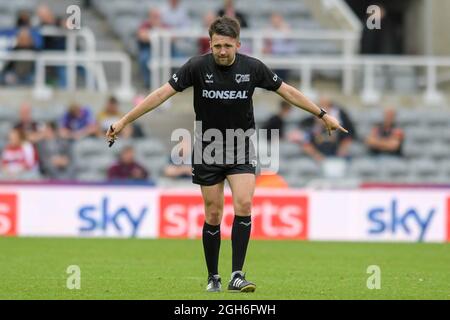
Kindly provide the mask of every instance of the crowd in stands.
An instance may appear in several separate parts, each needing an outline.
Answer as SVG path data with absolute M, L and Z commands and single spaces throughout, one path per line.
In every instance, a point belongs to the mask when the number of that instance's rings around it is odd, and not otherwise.
M 150 87 L 150 81 L 151 77 L 149 65 L 151 50 L 150 52 L 151 43 L 149 35 L 153 30 L 166 29 L 183 29 L 187 28 L 192 24 L 192 20 L 187 9 L 183 4 L 181 0 L 169 0 L 160 8 L 154 7 L 149 10 L 147 18 L 140 25 L 136 33 L 136 37 L 138 45 L 138 57 L 142 78 L 146 87 Z M 182 57 L 187 57 L 190 53 L 194 51 L 198 54 L 204 54 L 210 52 L 209 37 L 206 36 L 201 38 L 195 43 L 185 39 L 177 39 L 173 40 L 171 50 L 173 58 Z M 223 6 L 215 12 L 210 11 L 203 15 L 203 26 L 207 31 L 209 26 L 216 17 L 224 15 L 234 17 L 240 22 L 241 28 L 244 30 L 250 27 L 245 13 L 237 10 L 233 0 L 224 0 Z M 294 41 L 287 39 L 279 39 L 265 42 L 263 50 L 265 54 L 286 55 L 298 53 L 299 49 Z M 267 26 L 268 31 L 274 31 L 289 32 L 291 28 L 281 14 L 274 12 L 271 16 Z M 288 70 L 275 70 L 279 76 L 285 79 L 288 77 Z M 243 43 L 240 52 L 248 53 L 248 49 Z M 193 50 L 192 45 L 196 46 Z
M 298 122 L 298 128 L 290 130 L 286 133 L 286 123 L 292 108 L 287 102 L 281 101 L 279 107 L 279 111 L 268 118 L 262 126 L 262 129 L 267 129 L 267 140 L 270 141 L 272 137 L 271 130 L 278 130 L 279 137 L 280 141 L 287 141 L 297 144 L 301 150 L 317 164 L 326 168 L 329 163 L 341 162 L 344 165 L 340 167 L 345 169 L 345 163 L 353 159 L 350 151 L 352 143 L 356 141 L 362 141 L 366 148 L 368 155 L 375 157 L 385 157 L 399 158 L 403 157 L 402 148 L 405 138 L 404 132 L 396 123 L 396 111 L 391 107 L 385 109 L 383 119 L 381 122 L 374 125 L 367 136 L 358 136 L 356 131 L 354 122 L 344 107 L 339 105 L 326 96 L 322 96 L 317 103 L 330 114 L 337 118 L 344 128 L 348 130 L 348 134 L 341 132 L 335 132 L 330 135 L 319 118 L 312 116 L 305 118 Z M 339 169 L 334 165 L 333 170 Z
M 75 102 L 71 104 L 59 119 L 54 119 L 45 123 L 40 123 L 34 120 L 32 114 L 32 108 L 26 101 L 21 105 L 17 118 L 18 120 L 8 134 L 7 141 L 0 154 L 1 163 L 0 176 L 3 180 L 30 180 L 44 178 L 51 180 L 60 180 L 73 181 L 77 179 L 77 168 L 74 155 L 74 145 L 81 140 L 91 138 L 103 139 L 107 128 L 119 118 L 122 114 L 119 109 L 119 104 L 115 96 L 110 96 L 102 109 L 96 116 L 89 106 L 82 106 Z M 125 149 L 120 156 L 118 164 L 108 172 L 108 178 L 112 180 L 125 179 L 145 179 L 150 175 L 145 170 L 141 173 L 137 173 L 135 168 L 129 169 L 133 157 L 132 150 Z M 145 137 L 144 131 L 138 123 L 134 123 L 121 133 L 121 138 L 125 140 L 143 138 Z M 122 165 L 126 169 L 121 169 Z
M 2 180 L 28 180 L 39 179 L 76 181 L 80 173 L 73 147 L 77 142 L 92 138 L 103 141 L 105 132 L 109 126 L 122 116 L 117 98 L 110 96 L 105 103 L 104 108 L 97 114 L 93 113 L 91 108 L 75 102 L 69 105 L 60 118 L 44 123 L 39 123 L 33 119 L 31 106 L 26 102 L 22 104 L 17 116 L 17 120 L 7 137 L 7 141 L 0 154 L 1 167 L 0 176 Z M 346 109 L 323 95 L 318 102 L 327 112 L 337 117 L 350 134 L 346 134 L 335 132 L 330 136 L 319 119 L 313 116 L 299 120 L 297 128 L 286 127 L 292 108 L 286 101 L 280 101 L 279 111 L 269 117 L 261 127 L 268 130 L 267 140 L 273 139 L 271 130 L 277 130 L 281 142 L 286 141 L 297 145 L 304 155 L 310 157 L 316 164 L 321 165 L 332 159 L 351 160 L 350 146 L 357 140 L 364 142 L 368 155 L 401 158 L 405 135 L 402 129 L 396 125 L 396 114 L 393 108 L 385 108 L 383 120 L 372 127 L 367 136 L 358 136 L 352 119 Z M 105 179 L 113 181 L 155 182 L 159 174 L 170 179 L 189 179 L 191 175 L 191 144 L 182 140 L 167 156 L 167 163 L 160 173 L 150 172 L 145 164 L 136 159 L 134 146 L 130 144 L 122 147 L 116 161 L 111 161 L 105 170 Z M 121 132 L 121 140 L 132 141 L 146 136 L 139 123 L 134 123 Z M 274 173 L 258 180 L 261 185 L 268 185 L 268 180 L 280 186 L 284 185 L 281 177 Z
M 8 44 L 0 47 L 0 51 L 20 52 L 61 51 L 66 49 L 66 38 L 63 36 L 50 36 L 46 35 L 46 30 L 65 30 L 65 18 L 56 16 L 48 5 L 42 4 L 36 7 L 35 13 L 24 10 L 18 12 L 15 25 L 5 29 L 0 29 L 0 35 L 3 44 Z M 35 74 L 35 63 L 31 60 L 10 60 L 0 65 L 0 85 L 15 86 L 30 85 L 34 82 Z M 48 85 L 53 85 L 60 88 L 64 88 L 66 84 L 65 67 L 61 66 L 50 66 L 46 68 Z

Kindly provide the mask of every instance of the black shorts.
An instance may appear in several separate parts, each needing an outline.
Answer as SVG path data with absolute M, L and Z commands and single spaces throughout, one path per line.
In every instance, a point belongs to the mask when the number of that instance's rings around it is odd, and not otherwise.
M 204 141 L 194 145 L 194 148 L 191 159 L 192 167 L 192 179 L 193 183 L 205 186 L 215 185 L 225 180 L 226 176 L 236 174 L 243 174 L 245 173 L 256 174 L 257 164 L 257 159 L 255 155 L 254 146 L 248 140 L 238 148 L 236 145 L 228 149 L 220 142 L 216 142 L 214 150 L 211 156 L 207 156 L 208 152 L 205 152 L 205 148 L 213 146 L 210 142 L 204 142 Z M 198 154 L 198 159 L 194 156 Z
M 236 174 L 240 174 L 247 173 L 256 174 L 256 164 L 245 163 L 246 164 L 194 164 L 192 167 L 192 180 L 194 184 L 198 184 L 204 186 L 208 186 L 217 184 L 225 180 L 226 176 Z

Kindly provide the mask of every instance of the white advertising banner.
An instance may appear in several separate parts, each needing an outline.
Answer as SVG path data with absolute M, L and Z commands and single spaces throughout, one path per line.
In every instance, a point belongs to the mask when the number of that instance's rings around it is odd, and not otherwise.
M 310 214 L 309 239 L 314 240 L 341 240 L 364 241 L 406 241 L 417 242 L 421 241 L 440 242 L 447 241 L 447 221 L 449 213 L 448 202 L 449 193 L 442 191 L 420 190 L 404 190 L 388 189 L 390 190 L 362 191 L 319 191 L 310 193 Z
M 199 190 L 169 190 L 140 186 L 115 186 L 95 185 L 89 186 L 67 185 L 0 185 L 0 236 L 56 236 L 91 237 L 200 238 L 204 218 L 203 200 Z M 380 189 L 371 190 L 257 190 L 254 197 L 252 215 L 252 238 L 257 239 L 278 239 L 336 241 L 379 241 L 440 242 L 450 241 L 450 192 L 444 190 Z M 222 235 L 229 239 L 234 214 L 232 197 L 228 189 L 225 196 L 224 218 L 222 222 Z
M 122 187 L 112 186 L 63 186 L 0 186 L 0 205 L 6 198 L 10 203 L 16 201 L 16 211 L 9 216 L 15 216 L 16 222 L 16 233 L 21 236 L 62 236 L 97 237 L 157 237 L 157 224 L 158 200 L 157 193 L 153 188 L 133 186 Z

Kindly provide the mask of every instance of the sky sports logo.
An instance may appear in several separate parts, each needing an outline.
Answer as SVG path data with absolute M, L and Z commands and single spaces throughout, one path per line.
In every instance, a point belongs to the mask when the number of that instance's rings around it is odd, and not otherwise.
M 368 233 L 373 236 L 385 236 L 395 238 L 409 239 L 420 242 L 425 240 L 438 214 L 439 209 L 435 206 L 427 206 L 423 203 L 420 207 L 398 198 L 392 198 L 388 204 L 372 207 L 367 211 L 367 215 L 369 226 Z M 446 205 L 446 215 L 447 222 L 446 231 L 447 241 L 450 241 L 450 198 L 448 198 Z
M 306 240 L 308 236 L 308 197 L 296 195 L 294 196 L 260 196 L 256 195 L 253 200 L 252 215 L 252 233 L 251 235 L 253 239 L 289 239 Z M 200 238 L 202 235 L 202 231 L 204 220 L 204 207 L 201 195 L 162 194 L 160 198 L 159 235 L 162 238 Z M 221 236 L 224 238 L 230 238 L 234 216 L 232 197 L 229 195 L 225 196 L 223 219 L 221 225 Z
M 81 235 L 89 235 L 93 234 L 104 235 L 113 235 L 129 237 L 136 237 L 142 228 L 143 222 L 149 210 L 145 205 L 136 209 L 132 209 L 126 205 L 114 205 L 109 197 L 104 197 L 96 204 L 91 204 L 80 207 L 78 214 L 80 224 L 78 229 Z
M 222 91 L 218 90 L 203 90 L 202 92 L 202 96 L 203 98 L 216 99 L 231 100 L 242 99 L 248 99 L 248 91 L 246 90 L 237 91 L 233 90 L 230 91 L 226 90 Z
M 18 210 L 17 201 L 17 195 L 13 194 L 0 194 L 0 236 L 15 236 L 17 233 L 17 208 Z

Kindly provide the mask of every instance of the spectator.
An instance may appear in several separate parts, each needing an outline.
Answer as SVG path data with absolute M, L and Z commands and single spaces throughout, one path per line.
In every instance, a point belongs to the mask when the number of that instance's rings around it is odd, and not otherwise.
M 54 180 L 75 180 L 75 167 L 73 162 L 72 145 L 69 140 L 62 138 L 58 136 L 57 124 L 53 122 L 50 122 L 45 125 L 43 132 L 43 139 L 39 142 L 38 147 L 40 158 L 40 162 L 41 172 L 47 177 Z
M 102 112 L 98 113 L 97 120 L 99 131 L 98 135 L 103 137 L 110 125 L 118 121 L 123 115 L 121 111 L 120 113 L 118 100 L 114 96 L 110 96 L 108 101 Z M 145 136 L 141 127 L 138 123 L 134 122 L 132 125 L 128 126 L 121 132 L 120 136 L 126 139 L 131 138 L 142 138 Z
M 108 180 L 134 181 L 147 181 L 149 174 L 143 166 L 136 162 L 135 157 L 134 149 L 130 146 L 126 146 L 120 153 L 118 162 L 112 166 L 108 170 Z
M 185 29 L 189 28 L 191 24 L 191 20 L 187 10 L 185 6 L 180 3 L 180 0 L 168 0 L 168 3 L 162 6 L 161 11 L 161 17 L 163 25 L 171 29 Z M 172 51 L 172 57 L 183 57 L 188 55 L 192 53 L 195 48 L 192 47 L 192 39 L 173 39 L 172 42 L 171 53 Z
M 52 11 L 49 6 L 45 4 L 38 5 L 37 14 L 39 21 L 39 27 L 42 33 L 47 30 L 52 31 L 56 30 L 57 31 L 62 29 L 61 19 L 57 18 Z M 57 83 L 59 87 L 64 88 L 66 85 L 66 68 L 63 66 L 49 66 L 46 68 L 47 74 L 47 80 L 51 83 Z M 57 36 L 53 35 L 49 36 L 44 35 L 42 38 L 43 43 L 42 48 L 44 50 L 66 50 L 66 43 L 65 36 Z
M 19 115 L 19 121 L 15 124 L 14 128 L 21 130 L 25 136 L 25 139 L 33 143 L 37 143 L 41 138 L 40 126 L 38 122 L 34 121 L 32 115 L 32 110 L 30 104 L 26 102 L 23 102 L 20 108 Z
M 106 132 L 110 126 L 112 124 L 117 121 L 123 116 L 122 112 L 120 112 L 119 107 L 118 101 L 117 100 L 114 96 L 110 96 L 103 110 L 98 114 L 97 119 L 98 124 L 101 131 L 102 132 Z
M 278 113 L 270 117 L 263 126 L 263 129 L 267 129 L 268 130 L 267 135 L 267 140 L 271 140 L 272 136 L 271 135 L 271 130 L 279 130 L 279 138 L 282 139 L 285 137 L 284 127 L 285 123 L 285 119 L 286 119 L 290 112 L 291 108 L 290 104 L 286 101 L 285 100 L 281 100 L 279 105 L 279 109 Z
M 5 68 L 4 75 L 4 80 L 5 84 L 10 85 L 30 85 L 34 80 L 34 61 L 18 60 L 20 61 L 12 61 L 7 64 Z M 38 49 L 33 39 L 30 28 L 25 27 L 21 27 L 17 33 L 15 46 L 11 49 L 14 51 L 35 51 Z
M 402 145 L 404 138 L 404 134 L 402 129 L 398 128 L 395 122 L 396 114 L 395 110 L 391 108 L 385 109 L 384 115 L 383 122 L 378 125 L 373 127 L 370 133 L 365 142 L 369 149 L 371 154 L 375 155 L 402 156 Z
M 321 162 L 328 157 L 349 158 L 349 148 L 354 138 L 356 138 L 356 134 L 353 123 L 347 113 L 339 106 L 335 104 L 327 97 L 321 97 L 319 104 L 327 113 L 336 118 L 349 133 L 337 132 L 335 134 L 329 135 L 324 125 L 322 120 L 316 117 L 309 117 L 301 122 L 301 127 L 306 127 L 303 145 L 304 151 L 316 161 Z
M 176 146 L 178 153 L 172 153 L 168 164 L 164 170 L 164 176 L 170 178 L 174 179 L 185 178 L 192 178 L 191 153 L 191 149 L 190 140 L 183 140 Z
M 60 122 L 60 134 L 62 138 L 67 139 L 79 140 L 85 137 L 91 136 L 95 136 L 97 132 L 97 127 L 94 118 L 90 109 L 86 107 L 81 107 L 78 103 L 73 103 L 69 108 L 69 109 L 63 116 Z
M 217 15 L 220 16 L 227 16 L 235 18 L 239 21 L 241 28 L 247 28 L 248 26 L 247 20 L 244 14 L 239 11 L 235 9 L 233 0 L 224 0 L 224 7 L 218 10 Z
M 20 180 L 35 179 L 39 177 L 37 164 L 38 160 L 38 154 L 32 144 L 25 139 L 23 132 L 17 129 L 13 129 L 9 132 L 7 144 L 4 149 L 1 156 L 1 167 L 2 177 L 7 179 Z
M 141 70 L 144 82 L 146 88 L 150 87 L 150 75 L 149 63 L 151 58 L 150 54 L 151 54 L 150 50 L 151 48 L 150 37 L 149 33 L 153 30 L 157 29 L 161 29 L 165 27 L 162 22 L 161 17 L 160 11 L 156 9 L 150 9 L 148 12 L 148 18 L 142 23 L 138 29 L 137 33 L 138 51 L 139 57 L 138 57 L 140 69 Z
M 31 16 L 29 12 L 25 10 L 20 10 L 17 15 L 16 22 L 16 28 L 21 29 L 19 28 L 25 27 L 30 28 L 31 26 Z
M 200 54 L 206 54 L 210 52 L 210 40 L 209 36 L 204 36 L 206 37 L 201 37 L 198 42 L 199 46 L 199 50 Z M 215 16 L 214 12 L 210 11 L 203 16 L 203 24 L 207 31 L 212 22 L 216 19 L 216 14 Z
M 263 49 L 264 53 L 278 56 L 282 56 L 291 55 L 297 53 L 298 49 L 293 39 L 283 38 L 275 39 L 268 39 L 265 41 L 265 45 Z M 271 22 L 269 31 L 277 33 L 287 33 L 291 32 L 291 28 L 284 19 L 282 15 L 278 13 L 272 13 L 270 20 Z M 287 79 L 288 74 L 288 70 L 284 69 L 273 70 L 283 79 Z
M 168 3 L 164 4 L 161 8 L 161 15 L 162 23 L 169 28 L 176 29 L 181 29 L 189 27 L 191 24 L 191 20 L 187 10 L 184 5 L 180 4 L 180 0 L 168 0 Z
M 392 54 L 399 53 L 400 50 L 396 50 L 396 46 L 400 44 L 395 39 L 396 34 L 395 29 L 394 23 L 389 17 L 387 13 L 386 8 L 379 4 L 377 5 L 381 9 L 375 12 L 374 18 L 380 21 L 380 27 L 378 30 L 377 28 L 369 29 L 364 23 L 361 39 L 361 54 Z

